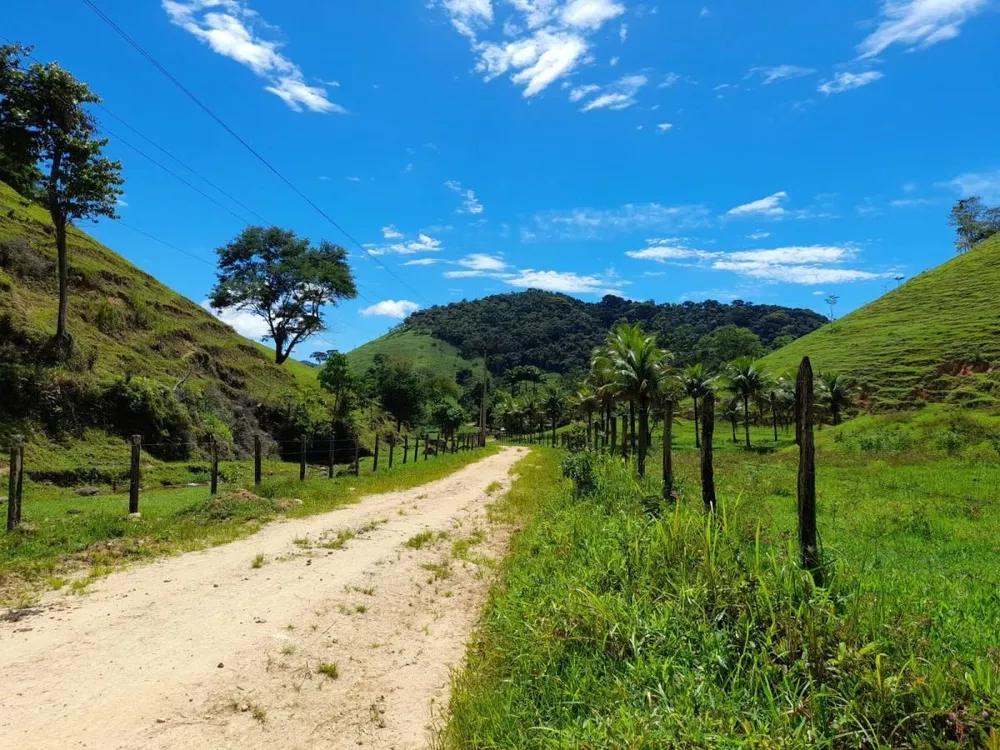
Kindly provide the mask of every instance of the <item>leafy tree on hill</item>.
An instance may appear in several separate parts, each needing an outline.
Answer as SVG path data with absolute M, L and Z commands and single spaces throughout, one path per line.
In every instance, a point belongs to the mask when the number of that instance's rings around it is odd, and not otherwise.
M 346 355 L 335 350 L 324 353 L 325 357 L 318 374 L 318 379 L 321 386 L 334 396 L 334 402 L 333 413 L 338 415 L 348 393 L 356 387 L 356 381 L 350 370 Z
M 380 354 L 375 356 L 372 366 L 368 370 L 366 377 L 373 395 L 378 398 L 385 410 L 389 412 L 396 421 L 398 431 L 403 423 L 414 424 L 418 422 L 423 414 L 425 395 L 423 379 L 408 360 L 393 360 L 386 356 Z
M 714 331 L 701 339 L 697 347 L 697 353 L 698 361 L 703 362 L 708 368 L 713 370 L 742 357 L 758 358 L 764 354 L 764 347 L 760 337 L 748 329 L 739 327 L 735 325 L 726 325 Z
M 219 261 L 218 280 L 210 302 L 215 309 L 233 308 L 248 311 L 266 321 L 269 333 L 266 337 L 274 342 L 276 364 L 284 364 L 296 345 L 325 329 L 322 314 L 322 307 L 336 305 L 341 299 L 355 299 L 357 292 L 345 249 L 324 240 L 314 248 L 308 239 L 297 237 L 294 232 L 277 228 L 249 227 L 230 243 L 218 249 Z
M 1000 232 L 1000 207 L 987 207 L 979 197 L 970 197 L 959 200 L 951 210 L 949 221 L 949 225 L 955 227 L 956 231 L 955 247 L 958 253 L 963 253 L 970 250 L 979 243 Z
M 69 269 L 66 228 L 78 220 L 102 217 L 116 218 L 115 207 L 122 190 L 121 164 L 102 155 L 108 140 L 97 138 L 97 122 L 83 107 L 87 104 L 100 103 L 101 99 L 69 72 L 55 64 L 23 66 L 30 49 L 19 45 L 0 47 L 0 141 L 4 144 L 2 160 L 5 172 L 29 187 L 35 180 L 37 189 L 28 193 L 40 198 L 49 211 L 55 231 L 59 293 L 56 333 L 53 342 L 57 351 L 67 353 L 73 344 L 68 329 L 68 303 Z
M 440 430 L 444 435 L 451 435 L 460 427 L 465 420 L 467 415 L 455 399 L 451 397 L 447 397 L 435 403 L 431 408 L 431 418 L 433 422 Z

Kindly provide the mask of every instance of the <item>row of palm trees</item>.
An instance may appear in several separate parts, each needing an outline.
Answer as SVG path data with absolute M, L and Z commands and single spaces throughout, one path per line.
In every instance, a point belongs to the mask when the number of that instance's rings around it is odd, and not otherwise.
M 746 447 L 752 448 L 750 428 L 751 418 L 760 425 L 770 416 L 777 442 L 779 423 L 786 429 L 794 420 L 795 374 L 769 375 L 754 358 L 744 357 L 734 361 L 715 374 L 699 363 L 679 370 L 671 366 L 672 355 L 657 345 L 655 334 L 646 333 L 639 324 L 622 323 L 612 329 L 603 345 L 594 351 L 587 383 L 575 396 L 573 404 L 587 420 L 588 445 L 594 445 L 592 423 L 595 412 L 600 414 L 600 443 L 614 448 L 616 441 L 616 409 L 626 413 L 631 439 L 622 441 L 623 452 L 629 444 L 637 455 L 638 471 L 643 477 L 649 442 L 649 409 L 655 406 L 661 414 L 685 397 L 692 398 L 696 447 L 700 447 L 699 422 L 703 400 L 710 393 L 718 397 L 728 393 L 729 399 L 723 402 L 725 415 L 731 424 L 735 443 L 737 422 L 742 420 Z M 850 383 L 838 373 L 820 374 L 817 385 L 817 405 L 835 425 L 840 423 L 843 413 L 854 404 Z

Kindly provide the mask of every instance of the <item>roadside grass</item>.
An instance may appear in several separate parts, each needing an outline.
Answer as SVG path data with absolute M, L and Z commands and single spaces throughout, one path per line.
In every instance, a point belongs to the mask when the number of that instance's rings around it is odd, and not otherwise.
M 440 739 L 445 748 L 988 747 L 1000 716 L 1000 607 L 997 556 L 1000 551 L 1000 461 L 973 461 L 936 449 L 883 453 L 853 449 L 832 430 L 822 438 L 819 460 L 819 526 L 830 583 L 819 591 L 797 567 L 795 498 L 796 452 L 790 448 L 767 455 L 726 447 L 718 434 L 716 470 L 721 506 L 719 522 L 708 522 L 702 510 L 691 424 L 689 447 L 680 435 L 675 456 L 678 501 L 667 504 L 660 499 L 657 435 L 644 482 L 618 460 L 596 460 L 596 492 L 577 498 L 558 470 L 563 452 L 539 448 L 517 465 L 514 485 L 501 504 L 524 525 L 492 591 L 464 669 L 454 678 L 450 721 Z
M 78 496 L 71 490 L 25 481 L 22 528 L 0 535 L 0 604 L 21 604 L 50 581 L 63 581 L 82 569 L 110 570 L 124 563 L 223 544 L 250 535 L 274 517 L 304 517 L 360 501 L 364 496 L 412 487 L 441 478 L 500 449 L 492 443 L 485 450 L 443 454 L 439 458 L 382 468 L 372 475 L 370 459 L 362 462 L 361 477 L 343 476 L 335 479 L 313 478 L 299 483 L 296 466 L 264 479 L 260 488 L 254 489 L 251 476 L 239 485 L 221 485 L 219 495 L 212 499 L 207 486 L 143 490 L 140 500 L 141 517 L 129 518 L 127 492 L 87 498 Z

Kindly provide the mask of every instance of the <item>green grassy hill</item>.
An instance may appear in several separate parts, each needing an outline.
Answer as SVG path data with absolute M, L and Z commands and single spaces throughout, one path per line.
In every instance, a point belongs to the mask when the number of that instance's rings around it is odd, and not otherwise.
M 1000 234 L 970 251 L 924 273 L 873 302 L 765 357 L 763 365 L 775 373 L 795 367 L 803 356 L 810 355 L 815 369 L 842 372 L 857 380 L 875 408 L 911 408 L 934 400 L 975 408 L 1000 408 L 1000 376 L 995 370 L 1000 357 Z
M 388 333 L 361 346 L 347 354 L 348 360 L 353 371 L 359 375 L 364 373 L 371 365 L 376 354 L 383 354 L 395 359 L 409 360 L 417 369 L 425 369 L 440 374 L 455 377 L 463 370 L 469 370 L 478 375 L 482 370 L 482 363 L 464 359 L 457 348 L 447 342 L 434 338 L 431 334 L 417 330 L 403 328 Z
M 46 344 L 54 332 L 57 307 L 54 236 L 47 211 L 29 203 L 0 182 L 0 394 L 0 442 L 15 432 L 25 433 L 36 446 L 50 448 L 97 440 L 97 435 L 112 436 L 111 444 L 122 445 L 120 438 L 138 432 L 147 442 L 200 440 L 213 435 L 234 448 L 252 446 L 254 435 L 278 439 L 322 410 L 325 397 L 316 382 L 316 370 L 291 360 L 278 367 L 266 346 L 245 339 L 196 304 L 178 294 L 79 230 L 70 230 L 70 329 L 75 348 L 68 362 L 46 361 Z

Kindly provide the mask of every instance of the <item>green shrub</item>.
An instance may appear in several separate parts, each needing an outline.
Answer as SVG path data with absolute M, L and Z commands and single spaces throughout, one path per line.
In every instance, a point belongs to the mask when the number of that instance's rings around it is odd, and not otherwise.
M 102 300 L 98 305 L 93 315 L 94 325 L 104 334 L 110 336 L 114 336 L 125 331 L 127 327 L 127 323 L 126 318 L 120 306 L 113 304 L 108 300 Z
M 857 449 L 863 452 L 896 452 L 908 450 L 912 445 L 910 438 L 901 432 L 879 428 L 861 433 L 853 438 L 852 442 Z
M 943 432 L 939 437 L 937 441 L 937 447 L 949 455 L 956 455 L 965 444 L 965 440 L 962 434 L 957 430 L 952 428 Z
M 597 489 L 594 467 L 595 458 L 592 454 L 585 452 L 575 452 L 567 454 L 563 461 L 561 468 L 563 476 L 574 481 L 574 493 L 578 496 L 584 496 L 592 494 Z

